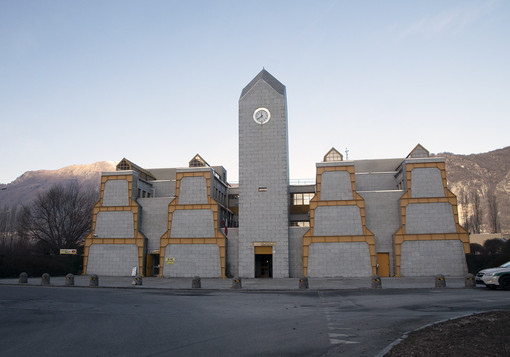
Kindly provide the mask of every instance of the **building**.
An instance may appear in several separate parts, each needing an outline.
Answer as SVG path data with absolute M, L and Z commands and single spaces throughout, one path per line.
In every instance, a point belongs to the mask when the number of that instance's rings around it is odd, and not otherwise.
M 393 159 L 348 161 L 333 147 L 316 166 L 316 182 L 302 185 L 289 185 L 287 105 L 285 86 L 263 69 L 242 91 L 239 101 L 239 185 L 229 184 L 226 170 L 221 166 L 210 166 L 198 153 L 184 168 L 144 169 L 126 159 L 121 160 L 116 171 L 102 173 L 100 199 L 94 208 L 92 233 L 85 239 L 84 274 L 130 275 L 134 272 L 147 276 L 178 277 L 218 277 L 235 276 L 246 277 L 342 277 L 397 276 L 464 275 L 467 271 L 465 256 L 469 251 L 469 235 L 459 224 L 456 196 L 447 188 L 444 158 L 430 156 L 424 147 L 417 145 L 406 158 Z

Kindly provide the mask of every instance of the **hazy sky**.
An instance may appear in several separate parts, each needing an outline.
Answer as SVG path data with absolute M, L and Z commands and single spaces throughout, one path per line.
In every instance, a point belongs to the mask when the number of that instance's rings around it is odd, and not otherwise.
M 242 89 L 264 67 L 287 87 L 291 179 L 315 177 L 315 165 L 332 146 L 343 152 L 349 149 L 349 159 L 405 157 L 418 142 L 434 153 L 447 151 L 464 154 L 484 152 L 510 145 L 510 1 L 406 1 L 238 1 L 46 1 L 0 0 L 0 182 L 8 183 L 27 170 L 56 169 L 67 165 L 119 160 L 125 157 L 145 168 L 185 166 L 197 152 L 212 165 L 224 165 L 228 171 L 230 180 L 238 180 L 238 100 Z

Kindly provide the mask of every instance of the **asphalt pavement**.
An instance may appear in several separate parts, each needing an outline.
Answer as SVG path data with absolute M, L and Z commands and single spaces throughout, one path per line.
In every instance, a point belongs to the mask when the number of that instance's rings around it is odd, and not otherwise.
M 433 279 L 383 279 L 383 289 L 369 289 L 369 282 L 358 279 L 310 279 L 310 290 L 298 290 L 298 279 L 245 279 L 242 290 L 231 290 L 231 279 L 203 279 L 203 285 L 210 288 L 190 289 L 192 279 L 144 279 L 142 286 L 131 286 L 132 278 L 115 278 L 99 277 L 99 288 L 88 288 L 89 276 L 76 277 L 76 287 L 64 287 L 64 278 L 51 278 L 51 287 L 40 286 L 41 278 L 30 278 L 28 284 L 19 284 L 16 279 L 2 279 L 0 286 L 0 356 L 7 356 L 189 356 L 381 356 L 389 345 L 411 330 L 447 319 L 485 311 L 510 308 L 509 292 L 500 290 L 455 288 L 463 279 L 447 278 L 447 288 L 435 289 Z

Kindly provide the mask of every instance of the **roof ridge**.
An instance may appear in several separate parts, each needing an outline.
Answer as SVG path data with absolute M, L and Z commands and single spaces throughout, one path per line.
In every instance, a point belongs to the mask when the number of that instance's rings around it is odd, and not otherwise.
M 240 98 L 242 98 L 259 80 L 263 80 L 265 82 L 270 86 L 277 92 L 282 95 L 285 95 L 286 90 L 285 86 L 266 70 L 263 68 L 249 83 L 242 91 Z

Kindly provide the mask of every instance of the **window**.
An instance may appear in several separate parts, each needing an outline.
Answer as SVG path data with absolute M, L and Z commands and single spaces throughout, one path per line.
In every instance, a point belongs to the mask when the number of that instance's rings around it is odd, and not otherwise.
M 324 157 L 323 161 L 328 162 L 332 162 L 343 161 L 343 156 L 334 148 L 332 148 Z
M 292 221 L 291 223 L 290 221 L 290 226 L 299 227 L 310 227 L 310 222 L 308 221 Z
M 197 154 L 189 163 L 189 167 L 204 167 L 209 166 L 205 160 L 199 155 Z
M 308 205 L 310 204 L 310 200 L 314 197 L 314 193 L 296 193 L 292 194 L 292 205 Z
M 117 166 L 117 170 L 131 170 L 131 168 L 128 162 L 125 161 L 127 160 L 122 160 Z

